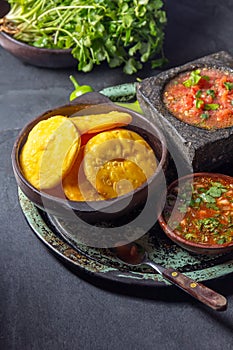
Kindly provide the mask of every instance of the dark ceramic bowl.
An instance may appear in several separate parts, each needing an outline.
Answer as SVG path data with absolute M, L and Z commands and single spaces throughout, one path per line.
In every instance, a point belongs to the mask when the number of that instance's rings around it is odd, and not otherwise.
M 167 223 L 168 219 L 164 219 L 166 215 L 165 210 L 171 211 L 167 208 L 171 205 L 167 201 L 164 209 L 162 213 L 159 217 L 158 220 L 161 227 L 167 236 L 174 242 L 183 248 L 191 252 L 198 254 L 212 255 L 217 254 L 224 254 L 233 251 L 233 240 L 231 243 L 217 244 L 208 244 L 198 243 L 188 240 L 183 237 L 179 236 Z M 172 182 L 169 186 L 167 192 L 167 198 L 176 196 L 179 186 L 190 181 L 192 182 L 196 178 L 206 177 L 210 178 L 214 181 L 221 179 L 229 181 L 233 184 L 233 177 L 227 175 L 215 173 L 202 172 L 204 173 L 196 173 L 187 175 Z
M 183 168 L 186 168 L 186 173 L 192 172 L 209 171 L 214 171 L 214 169 L 229 161 L 233 160 L 233 127 L 221 129 L 211 130 L 202 129 L 196 126 L 188 124 L 178 119 L 169 112 L 163 101 L 163 97 L 164 89 L 167 83 L 182 73 L 194 70 L 200 68 L 215 68 L 219 70 L 227 71 L 233 74 L 233 57 L 225 52 L 219 52 L 193 61 L 181 66 L 170 69 L 159 74 L 145 79 L 137 85 L 137 97 L 141 107 L 153 123 L 162 129 L 164 133 L 172 156 L 176 163 L 183 164 Z
M 97 223 L 102 221 L 109 222 L 115 222 L 121 219 L 125 221 L 131 220 L 131 215 L 144 206 L 147 201 L 151 200 L 151 206 L 153 213 L 156 206 L 161 200 L 161 191 L 159 186 L 164 186 L 164 174 L 167 164 L 167 155 L 166 142 L 162 133 L 151 123 L 143 116 L 131 110 L 115 105 L 106 97 L 98 93 L 88 93 L 78 98 L 70 104 L 62 106 L 46 112 L 35 119 L 24 127 L 20 133 L 13 147 L 12 158 L 13 169 L 18 186 L 29 199 L 31 201 L 42 210 L 61 218 L 69 218 L 71 211 L 80 218 L 87 222 Z M 27 139 L 30 130 L 40 121 L 55 115 L 64 115 L 68 116 L 77 113 L 84 115 L 85 113 L 89 114 L 89 108 L 91 108 L 91 113 L 106 113 L 115 110 L 129 112 L 134 120 L 127 128 L 137 132 L 146 139 L 154 151 L 158 161 L 158 165 L 155 174 L 144 184 L 132 193 L 113 199 L 94 202 L 84 202 L 70 201 L 64 198 L 59 198 L 52 195 L 39 191 L 30 184 L 24 177 L 21 170 L 19 158 L 21 150 Z
M 10 10 L 10 4 L 5 0 L 0 0 L 0 18 L 4 17 Z
M 71 49 L 54 49 L 38 48 L 27 44 L 22 42 L 15 39 L 10 35 L 2 32 L 0 34 L 0 45 L 7 51 L 25 63 L 39 67 L 50 68 L 66 68 L 73 67 L 77 64 L 77 60 L 74 59 L 71 53 Z

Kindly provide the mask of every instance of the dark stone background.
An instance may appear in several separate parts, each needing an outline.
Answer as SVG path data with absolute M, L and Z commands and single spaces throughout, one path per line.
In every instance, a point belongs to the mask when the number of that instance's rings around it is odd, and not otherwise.
M 90 84 L 97 90 L 113 85 L 133 81 L 138 77 L 143 78 L 157 74 L 158 70 L 153 71 L 147 66 L 135 76 L 127 76 L 119 69 L 111 70 L 105 65 L 96 68 L 89 74 L 79 73 L 74 69 L 60 70 L 51 70 L 34 67 L 24 64 L 0 48 L 0 118 L 1 122 L 0 143 L 1 147 L 0 158 L 0 196 L 1 200 L 0 223 L 0 346 L 1 350 L 13 350 L 102 349 L 146 349 L 165 350 L 192 349 L 213 350 L 233 348 L 233 276 L 219 280 L 213 285 L 216 290 L 228 296 L 229 306 L 227 312 L 219 313 L 207 309 L 194 300 L 171 288 L 170 292 L 155 298 L 129 296 L 98 288 L 70 271 L 52 255 L 47 250 L 38 240 L 27 225 L 19 207 L 17 196 L 17 190 L 11 166 L 10 156 L 13 143 L 18 131 L 25 123 L 44 111 L 67 102 L 72 88 L 68 75 L 74 74 L 81 83 Z M 222 50 L 233 54 L 233 0 L 194 0 L 166 0 L 168 23 L 166 30 L 165 51 L 170 67 L 185 63 L 199 57 Z

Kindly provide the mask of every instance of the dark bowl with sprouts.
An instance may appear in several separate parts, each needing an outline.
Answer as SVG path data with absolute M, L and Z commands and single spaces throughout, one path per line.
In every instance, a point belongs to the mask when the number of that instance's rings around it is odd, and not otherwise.
M 48 68 L 68 68 L 73 67 L 77 64 L 77 60 L 74 59 L 71 52 L 71 49 L 54 49 L 40 48 L 33 46 L 27 44 L 21 41 L 17 40 L 11 35 L 1 31 L 0 36 L 0 45 L 7 51 L 19 59 L 23 62 L 34 66 Z
M 83 1 L 68 0 L 59 2 L 38 0 L 32 1 L 24 0 L 18 1 L 8 0 L 9 5 L 0 15 L 0 32 L 4 32 L 0 44 L 6 49 L 25 62 L 38 66 L 53 68 L 69 67 L 76 63 L 79 71 L 88 72 L 105 61 L 110 68 L 121 67 L 126 74 L 131 74 L 141 69 L 144 63 L 150 60 L 152 65 L 161 66 L 164 62 L 163 50 L 164 32 L 166 21 L 166 14 L 163 8 L 163 1 L 155 2 L 150 0 L 150 6 L 145 2 L 136 2 L 135 7 L 130 7 L 127 0 L 123 0 L 120 4 L 116 1 L 107 0 L 103 1 L 90 0 L 89 2 Z

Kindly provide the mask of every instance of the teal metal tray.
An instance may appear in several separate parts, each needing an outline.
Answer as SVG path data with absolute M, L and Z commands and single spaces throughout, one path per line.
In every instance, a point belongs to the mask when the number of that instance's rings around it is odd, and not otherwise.
M 64 234 L 66 228 L 64 223 L 60 223 L 63 225 L 63 230 L 59 230 L 59 225 L 54 226 L 54 218 L 49 218 L 46 213 L 38 209 L 20 190 L 18 192 L 20 205 L 24 215 L 28 223 L 36 235 L 46 246 L 53 253 L 77 272 L 87 275 L 93 279 L 103 279 L 106 285 L 112 282 L 127 285 L 133 288 L 137 286 L 158 287 L 171 286 L 170 284 L 148 267 L 135 268 L 119 263 L 108 249 L 91 248 L 80 243 L 75 242 L 68 236 Z M 171 266 L 181 271 L 196 281 L 206 281 L 216 279 L 227 275 L 233 272 L 233 253 L 217 256 L 209 256 L 192 254 L 178 246 L 168 239 L 157 224 L 147 233 L 138 240 L 149 252 L 149 257 L 155 262 L 167 267 Z

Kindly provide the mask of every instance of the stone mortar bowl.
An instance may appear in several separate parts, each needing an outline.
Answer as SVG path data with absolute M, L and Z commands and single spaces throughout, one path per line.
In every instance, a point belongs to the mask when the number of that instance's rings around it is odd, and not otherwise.
M 184 170 L 182 175 L 194 171 L 212 171 L 213 169 L 233 160 L 233 127 L 223 129 L 211 130 L 206 130 L 184 123 L 172 115 L 165 106 L 162 98 L 165 85 L 179 74 L 188 71 L 204 67 L 215 68 L 233 73 L 233 59 L 227 52 L 220 52 L 196 60 L 181 66 L 164 71 L 156 76 L 147 78 L 137 84 L 137 97 L 142 109 L 149 119 L 164 132 L 168 144 L 168 148 L 175 163 L 181 164 Z

